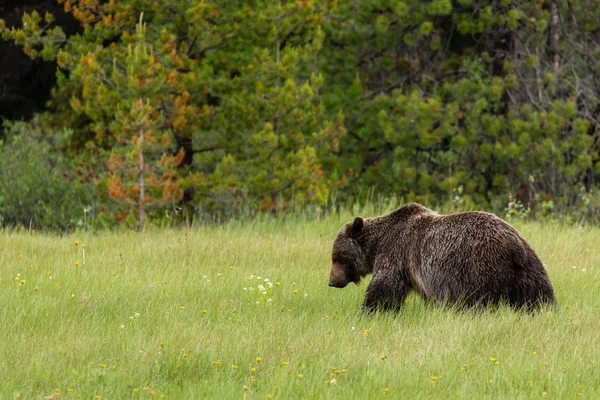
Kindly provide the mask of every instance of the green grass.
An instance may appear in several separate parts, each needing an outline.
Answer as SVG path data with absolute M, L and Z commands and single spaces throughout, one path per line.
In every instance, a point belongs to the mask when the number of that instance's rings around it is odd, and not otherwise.
M 82 234 L 66 236 L 5 232 L 0 234 L 0 292 L 2 340 L 0 344 L 0 398 L 41 399 L 60 390 L 60 399 L 82 398 L 87 399 L 169 398 L 173 399 L 272 398 L 508 398 L 600 398 L 600 251 L 600 229 L 531 223 L 516 225 L 546 263 L 558 297 L 559 309 L 527 316 L 504 308 L 477 313 L 455 311 L 424 303 L 415 295 L 410 296 L 400 314 L 364 315 L 359 311 L 367 282 L 341 290 L 327 287 L 331 245 L 340 225 L 351 217 L 347 214 L 318 222 L 296 219 L 284 221 L 266 220 L 186 230 L 127 233 Z M 256 291 L 260 277 L 273 283 L 267 299 Z M 85 264 L 81 244 L 75 247 L 74 240 L 85 243 Z

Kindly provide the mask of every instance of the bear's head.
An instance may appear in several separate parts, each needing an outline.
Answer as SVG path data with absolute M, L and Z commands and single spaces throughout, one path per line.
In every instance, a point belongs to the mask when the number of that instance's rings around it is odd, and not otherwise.
M 332 252 L 332 267 L 330 275 L 329 286 L 340 288 L 344 288 L 349 283 L 353 282 L 358 284 L 363 276 L 367 275 L 369 271 L 366 252 L 361 244 L 365 226 L 365 221 L 360 217 L 356 217 L 354 221 L 346 224 L 341 228 L 334 242 Z

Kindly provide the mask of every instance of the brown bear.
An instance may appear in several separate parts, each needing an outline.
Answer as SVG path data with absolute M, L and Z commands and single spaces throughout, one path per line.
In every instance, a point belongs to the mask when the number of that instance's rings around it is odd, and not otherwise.
M 555 305 L 554 291 L 543 264 L 525 239 L 509 224 L 492 214 L 483 212 L 469 212 L 446 215 L 441 215 L 419 204 L 414 203 L 403 206 L 389 214 L 373 218 L 358 217 L 341 228 L 333 245 L 329 286 L 342 288 L 351 282 L 357 283 L 366 275 L 372 273 L 373 277 L 367 289 L 363 307 L 367 310 L 399 310 L 409 291 L 414 290 L 426 299 L 431 299 L 468 307 L 479 305 L 505 303 L 517 308 L 532 309 L 542 304 Z

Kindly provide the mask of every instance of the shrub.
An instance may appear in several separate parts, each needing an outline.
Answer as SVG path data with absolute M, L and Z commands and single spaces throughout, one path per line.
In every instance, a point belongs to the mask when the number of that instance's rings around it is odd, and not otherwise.
M 60 150 L 61 141 L 72 133 L 68 130 L 58 133 L 43 132 L 32 123 L 15 122 L 17 123 L 5 123 L 6 138 L 0 145 L 0 223 L 4 226 L 23 226 L 56 230 L 66 230 L 85 225 L 85 215 L 94 201 L 94 192 L 92 186 L 79 177 L 82 172 L 77 170 L 73 161 L 65 156 Z

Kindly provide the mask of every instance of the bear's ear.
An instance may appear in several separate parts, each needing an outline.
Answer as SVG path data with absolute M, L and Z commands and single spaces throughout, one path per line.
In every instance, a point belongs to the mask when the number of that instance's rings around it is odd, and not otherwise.
M 363 229 L 364 225 L 364 219 L 360 217 L 356 217 L 353 222 L 351 228 L 351 236 L 355 237 L 361 233 Z

